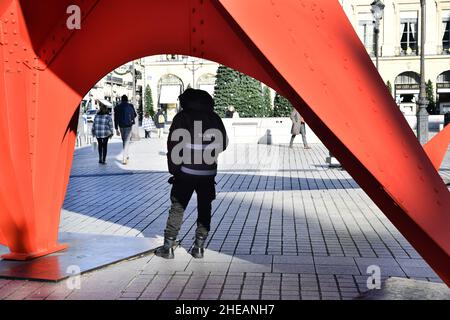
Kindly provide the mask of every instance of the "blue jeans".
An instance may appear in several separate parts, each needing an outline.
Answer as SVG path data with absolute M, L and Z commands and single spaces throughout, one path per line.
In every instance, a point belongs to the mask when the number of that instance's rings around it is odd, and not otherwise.
M 122 138 L 123 144 L 123 158 L 124 160 L 128 158 L 129 156 L 129 149 L 131 141 L 131 137 L 132 127 L 120 127 L 120 133 Z

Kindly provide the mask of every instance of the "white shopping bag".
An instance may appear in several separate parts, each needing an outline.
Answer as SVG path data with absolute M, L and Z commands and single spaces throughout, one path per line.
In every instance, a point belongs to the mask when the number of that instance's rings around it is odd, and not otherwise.
M 98 147 L 98 142 L 96 140 L 92 140 L 92 151 L 95 152 L 97 151 Z

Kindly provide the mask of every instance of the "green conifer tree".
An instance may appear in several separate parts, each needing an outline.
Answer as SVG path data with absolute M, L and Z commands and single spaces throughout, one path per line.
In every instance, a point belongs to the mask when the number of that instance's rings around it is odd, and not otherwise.
M 271 95 L 270 90 L 268 86 L 264 86 L 263 89 L 263 113 L 265 117 L 269 117 L 273 116 L 273 112 Z
M 427 110 L 429 114 L 436 114 L 436 102 L 434 92 L 434 88 L 433 84 L 431 80 L 428 80 L 427 84 L 426 82 L 426 93 L 427 99 L 429 103 L 427 107 Z
M 264 103 L 262 88 L 261 82 L 249 76 L 225 66 L 219 66 L 216 77 L 214 97 L 215 103 L 215 111 L 223 118 L 229 106 L 233 106 L 238 113 L 240 117 L 263 117 L 270 116 L 272 112 L 270 106 L 267 109 L 267 104 Z
M 386 85 L 390 94 L 392 95 L 393 94 L 393 90 L 391 82 L 388 80 L 386 83 Z
M 241 73 L 240 76 L 240 84 L 238 90 L 239 100 L 238 98 L 239 103 L 236 107 L 236 109 L 239 113 L 240 117 L 262 117 L 266 115 L 264 111 L 264 107 L 261 84 L 262 83 L 251 77 Z
M 289 100 L 277 93 L 276 94 L 274 100 L 274 117 L 287 117 L 291 114 L 293 107 Z
M 217 71 L 214 92 L 215 110 L 219 116 L 224 117 L 227 110 L 229 106 L 233 106 L 237 109 L 237 98 L 236 98 L 238 94 L 237 89 L 239 85 L 239 80 L 240 76 L 238 72 L 228 67 L 220 65 Z
M 145 112 L 149 113 L 149 114 L 152 118 L 154 114 L 153 104 L 152 93 L 151 89 L 149 85 L 147 85 L 145 89 Z

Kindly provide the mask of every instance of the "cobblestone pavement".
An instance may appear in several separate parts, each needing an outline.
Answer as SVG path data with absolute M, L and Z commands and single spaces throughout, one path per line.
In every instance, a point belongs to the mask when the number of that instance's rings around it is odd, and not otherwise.
M 195 195 L 187 208 L 180 236 L 182 244 L 175 252 L 175 259 L 167 261 L 152 255 L 118 263 L 81 276 L 81 289 L 70 290 L 68 284 L 71 279 L 56 284 L 24 281 L 0 280 L 0 299 L 295 299 L 352 299 L 367 290 L 367 266 L 374 265 L 380 266 L 382 278 L 394 276 L 442 282 L 404 238 L 343 169 L 329 169 L 324 162 L 327 152 L 323 145 L 316 144 L 308 151 L 297 145 L 291 150 L 285 145 L 253 145 L 243 144 L 231 146 L 222 156 L 216 181 L 218 194 L 213 204 L 212 227 L 204 260 L 195 260 L 187 252 L 193 239 L 196 216 L 196 202 Z M 169 187 L 165 156 L 165 140 L 156 138 L 138 141 L 132 144 L 130 164 L 126 167 L 120 164 L 121 143 L 116 137 L 111 143 L 106 167 L 98 164 L 96 152 L 90 147 L 76 149 L 72 171 L 62 214 L 60 231 L 140 237 L 162 237 L 169 206 Z M 448 154 L 441 170 L 443 176 L 450 177 L 450 158 Z

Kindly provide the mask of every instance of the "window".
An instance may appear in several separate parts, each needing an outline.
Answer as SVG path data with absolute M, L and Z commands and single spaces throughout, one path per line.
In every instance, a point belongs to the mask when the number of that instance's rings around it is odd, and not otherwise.
M 401 49 L 401 53 L 409 55 L 413 54 L 417 54 L 418 50 L 418 44 L 417 46 L 418 41 L 417 37 L 418 33 L 417 26 L 417 19 L 412 20 L 408 19 L 401 22 L 401 31 L 402 33 L 400 45 Z
M 166 56 L 166 60 L 170 61 L 177 60 L 178 60 L 177 55 L 173 54 L 167 54 Z
M 450 85 L 450 71 L 448 71 L 441 73 L 437 78 L 437 83 L 449 83 Z
M 418 85 L 420 82 L 420 76 L 418 73 L 410 71 L 406 71 L 398 75 L 395 80 L 395 84 L 410 85 Z
M 375 53 L 374 32 L 374 25 L 372 21 L 362 20 L 359 21 L 358 30 L 358 34 L 369 55 L 374 55 Z
M 450 53 L 450 11 L 445 11 L 443 12 L 442 29 L 442 48 L 443 53 Z
M 400 11 L 400 22 L 399 47 L 398 54 L 403 55 L 418 55 L 418 11 Z
M 181 61 L 182 57 L 182 56 L 175 54 L 162 54 L 164 55 L 159 55 L 159 61 L 162 62 L 177 62 Z

